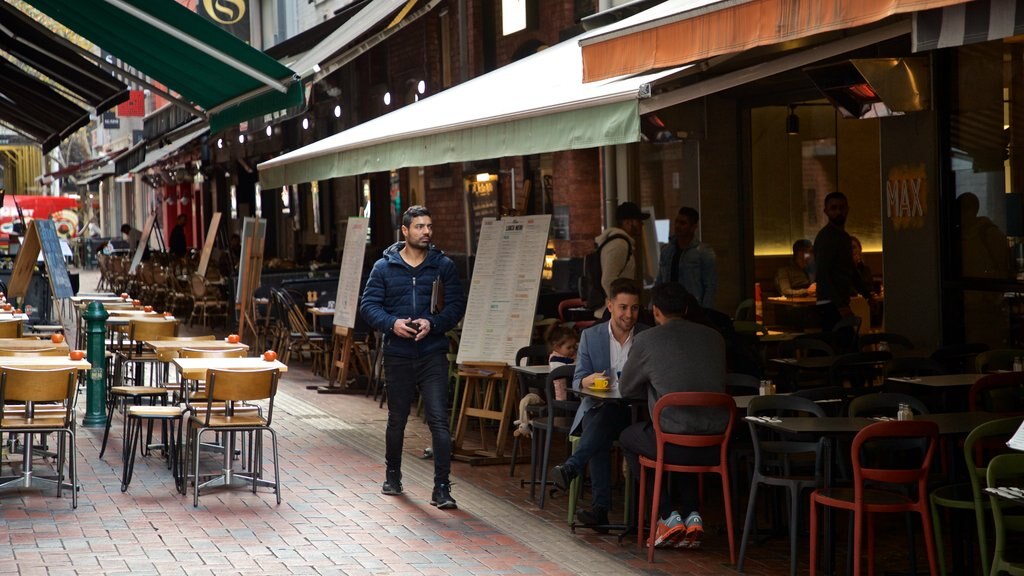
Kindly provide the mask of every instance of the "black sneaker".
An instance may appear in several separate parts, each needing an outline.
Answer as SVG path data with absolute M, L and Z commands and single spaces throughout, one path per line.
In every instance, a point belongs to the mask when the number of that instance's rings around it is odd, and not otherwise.
M 598 526 L 609 525 L 608 510 L 603 508 L 593 508 L 589 510 L 581 510 L 577 512 L 576 517 L 577 524 L 586 527 L 593 527 L 596 532 L 603 533 L 607 533 L 609 528 L 599 528 Z
M 571 483 L 577 475 L 574 470 L 573 470 L 565 464 L 561 464 L 554 467 L 553 484 L 559 489 L 563 491 L 568 491 Z
M 381 492 L 386 495 L 398 495 L 403 492 L 403 488 L 401 480 L 402 476 L 400 470 L 386 470 L 386 478 L 382 486 Z
M 431 506 L 435 506 L 439 509 L 456 509 L 457 507 L 456 501 L 452 497 L 450 491 L 451 484 L 449 482 L 444 484 L 438 484 L 433 490 L 430 502 Z

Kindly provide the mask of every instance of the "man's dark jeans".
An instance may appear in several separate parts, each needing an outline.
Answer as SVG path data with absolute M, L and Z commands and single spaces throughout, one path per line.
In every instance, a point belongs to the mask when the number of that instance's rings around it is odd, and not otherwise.
M 384 359 L 387 386 L 388 416 L 386 431 L 386 467 L 390 470 L 401 470 L 405 428 L 417 388 L 419 389 L 432 437 L 432 446 L 435 471 L 434 476 L 435 485 L 449 483 L 451 455 L 451 436 L 449 426 L 448 363 L 445 352 L 419 358 L 408 358 L 386 355 Z
M 610 507 L 611 462 L 610 453 L 612 445 L 622 431 L 630 422 L 629 408 L 623 404 L 605 403 L 589 409 L 581 422 L 582 430 L 581 438 L 574 452 L 566 462 L 567 467 L 580 474 L 589 462 L 593 494 L 591 508 L 601 508 L 607 511 Z

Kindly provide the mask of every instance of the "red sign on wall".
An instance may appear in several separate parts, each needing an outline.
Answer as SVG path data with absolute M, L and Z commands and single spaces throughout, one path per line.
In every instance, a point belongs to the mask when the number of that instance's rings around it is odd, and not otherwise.
M 117 105 L 117 115 L 120 117 L 140 117 L 145 116 L 145 99 L 144 92 L 140 90 L 130 90 L 129 100 Z

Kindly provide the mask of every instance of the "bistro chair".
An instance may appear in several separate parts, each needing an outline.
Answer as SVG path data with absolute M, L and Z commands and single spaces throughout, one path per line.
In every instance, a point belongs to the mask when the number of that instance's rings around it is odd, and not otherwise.
M 517 352 L 514 365 L 521 366 L 526 361 L 525 365 L 547 365 L 549 352 L 547 346 L 542 344 L 521 347 Z M 514 476 L 519 452 L 520 436 L 514 436 L 511 452 L 512 456 L 509 471 L 509 477 Z M 517 381 L 519 385 L 519 396 L 520 400 L 526 397 L 530 392 L 526 375 L 517 374 Z M 532 405 L 527 407 L 526 411 L 531 420 L 543 411 L 542 405 Z
M 1008 372 L 1004 373 L 988 374 L 982 377 L 973 384 L 968 393 L 968 403 L 971 411 L 985 411 L 1008 416 L 1024 415 L 1024 373 Z
M 833 386 L 848 386 L 854 395 L 863 393 L 874 387 L 884 385 L 886 364 L 892 359 L 892 353 L 883 351 L 877 352 L 856 352 L 842 355 L 836 358 L 829 370 L 829 383 Z
M 663 395 L 655 404 L 652 415 L 652 421 L 656 436 L 657 456 L 655 460 L 639 455 L 640 472 L 639 487 L 637 534 L 637 547 L 643 547 L 645 514 L 648 509 L 645 503 L 646 479 L 647 469 L 653 469 L 655 475 L 651 506 L 650 535 L 656 534 L 662 482 L 666 472 L 679 473 L 715 473 L 721 477 L 724 505 L 724 512 L 729 545 L 731 564 L 736 562 L 735 540 L 729 476 L 729 446 L 737 410 L 733 398 L 727 394 L 707 392 L 676 392 Z M 663 431 L 661 424 L 661 415 L 667 409 L 677 409 L 724 410 L 728 415 L 726 427 L 722 432 L 713 434 L 679 434 Z M 666 461 L 665 450 L 668 445 L 696 448 L 718 448 L 719 456 L 718 463 L 713 465 L 672 464 Z M 655 546 L 651 545 L 648 549 L 648 562 L 653 562 Z
M 206 399 L 197 406 L 189 402 L 189 407 L 192 412 L 188 426 L 187 448 L 194 487 L 193 505 L 198 508 L 200 490 L 217 485 L 229 487 L 233 479 L 240 479 L 250 483 L 254 494 L 259 486 L 272 486 L 279 505 L 281 500 L 277 436 L 272 426 L 274 402 L 278 386 L 279 373 L 276 368 L 253 370 L 228 370 L 212 369 L 208 371 Z M 212 430 L 223 434 L 223 467 L 221 474 L 215 475 L 204 482 L 200 472 L 200 448 L 203 433 Z M 253 448 L 249 454 L 247 465 L 248 474 L 233 470 L 231 463 L 234 452 L 234 432 L 253 433 Z M 262 477 L 263 432 L 270 433 L 274 467 L 274 477 L 273 482 Z M 265 411 L 238 410 L 255 402 L 266 403 Z
M 977 355 L 975 359 L 974 371 L 981 374 L 999 371 L 1008 371 L 1012 370 L 1014 364 L 1015 358 L 1024 357 L 1024 350 L 1016 349 L 996 349 L 982 352 Z
M 870 333 L 859 336 L 859 346 L 861 351 L 874 351 L 887 349 L 891 351 L 906 351 L 913 350 L 914 346 L 910 339 L 900 334 L 884 332 Z
M 968 343 L 951 345 L 939 348 L 929 356 L 943 366 L 946 372 L 951 374 L 973 372 L 975 368 L 975 358 L 981 353 L 990 349 L 988 345 L 981 343 Z
M 533 431 L 531 439 L 531 459 L 530 498 L 534 499 L 536 486 L 540 486 L 540 495 L 539 508 L 544 509 L 547 487 L 551 483 L 547 478 L 551 446 L 554 434 L 561 434 L 568 438 L 574 415 L 580 403 L 576 400 L 556 400 L 555 395 L 555 381 L 559 379 L 567 379 L 570 388 L 576 365 L 565 365 L 556 368 L 550 372 L 545 380 L 545 407 L 542 413 L 532 419 L 531 424 Z M 540 477 L 538 482 L 538 464 Z
M 797 556 L 799 519 L 803 517 L 800 510 L 805 490 L 822 487 L 824 437 L 813 440 L 803 438 L 781 437 L 762 425 L 748 420 L 754 451 L 754 472 L 748 499 L 748 507 L 741 542 L 737 570 L 742 572 L 749 538 L 756 526 L 756 505 L 758 489 L 761 484 L 786 488 L 790 509 L 788 517 L 790 544 L 790 575 L 795 576 L 797 572 Z M 777 417 L 794 415 L 824 417 L 826 413 L 819 405 L 808 399 L 795 396 L 769 395 L 752 398 L 747 409 L 747 416 L 766 416 Z
M 915 415 L 924 415 L 929 414 L 929 410 L 925 403 L 918 398 L 907 394 L 892 392 L 882 392 L 862 395 L 853 399 L 848 406 L 848 416 L 853 417 L 887 417 L 896 418 L 896 414 L 900 404 L 908 404 Z
M 987 512 L 991 507 L 983 492 L 986 480 L 988 464 L 996 454 L 1009 451 L 1004 441 L 1014 433 L 1024 420 L 1024 415 L 987 422 L 978 426 L 967 436 L 962 447 L 969 482 L 942 486 L 934 490 L 930 496 L 930 500 L 936 545 L 938 550 L 944 550 L 940 506 L 955 511 L 966 511 L 972 513 L 975 520 L 979 557 L 983 575 L 989 575 L 991 558 L 989 551 L 987 532 Z M 938 554 L 939 569 L 942 576 L 946 576 L 945 554 Z M 973 565 L 973 558 L 967 558 L 967 566 Z
M 811 494 L 810 543 L 810 575 L 817 574 L 818 554 L 818 505 L 848 510 L 853 513 L 853 574 L 862 574 L 862 551 L 865 526 L 868 534 L 867 557 L 869 575 L 874 575 L 874 516 L 880 513 L 916 513 L 921 515 L 930 573 L 936 573 L 936 552 L 928 505 L 928 475 L 938 439 L 938 428 L 935 423 L 923 421 L 891 421 L 872 424 L 862 429 L 854 438 L 851 451 L 853 466 L 853 488 L 819 488 Z M 905 451 L 898 467 L 870 462 L 864 455 L 874 452 L 863 450 L 866 446 L 879 441 L 906 440 L 924 440 L 914 443 L 914 448 Z M 874 483 L 905 487 L 907 492 L 877 488 Z
M 33 480 L 56 483 L 59 498 L 65 485 L 64 462 L 69 461 L 68 477 L 70 481 L 73 508 L 77 508 L 77 478 L 75 428 L 76 372 L 75 368 L 40 369 L 2 368 L 0 379 L 0 433 L 24 434 L 22 474 L 13 478 L 3 478 L 0 482 L 0 488 L 11 486 L 25 486 Z M 58 433 L 57 473 L 55 477 L 44 477 L 36 475 L 32 469 L 32 434 L 52 433 Z
M 989 573 L 993 576 L 1006 572 L 1012 576 L 1024 576 L 1024 562 L 1010 560 L 1007 553 L 1012 549 L 1008 539 L 1008 532 L 1019 536 L 1024 533 L 1024 516 L 1020 512 L 1020 505 L 1018 501 L 1011 502 L 1002 496 L 988 492 L 995 529 L 995 548 Z M 987 486 L 989 489 L 1002 487 L 1019 488 L 1024 485 L 1024 454 L 1014 453 L 995 456 L 991 461 L 986 472 Z

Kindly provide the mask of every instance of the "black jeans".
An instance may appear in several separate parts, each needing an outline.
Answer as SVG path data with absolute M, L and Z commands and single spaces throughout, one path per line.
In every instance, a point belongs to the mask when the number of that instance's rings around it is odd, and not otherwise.
M 573 472 L 580 473 L 589 462 L 592 485 L 592 508 L 610 509 L 611 500 L 611 462 L 610 451 L 614 442 L 622 431 L 630 422 L 629 408 L 623 404 L 611 403 L 602 403 L 586 412 L 581 423 L 582 431 L 580 440 L 575 450 L 565 463 Z
M 669 482 L 663 480 L 658 513 L 660 518 L 666 519 L 674 509 L 679 512 L 684 519 L 690 512 L 699 510 L 698 479 L 696 474 L 684 473 L 672 473 Z M 653 460 L 657 458 L 657 447 L 655 431 L 650 421 L 631 425 L 622 432 L 619 439 L 636 486 L 639 487 L 639 454 Z M 671 464 L 712 465 L 718 461 L 719 450 L 717 447 L 697 448 L 667 444 L 665 452 L 666 462 Z M 654 477 L 653 470 L 648 476 L 646 494 L 653 494 Z M 671 482 L 671 495 L 676 499 L 676 507 L 669 495 L 669 486 Z M 638 507 L 633 506 L 634 514 Z
M 384 360 L 389 411 L 386 432 L 386 467 L 390 470 L 401 470 L 405 428 L 417 388 L 420 392 L 432 437 L 432 446 L 435 471 L 434 476 L 435 485 L 449 483 L 451 456 L 451 435 L 449 425 L 448 361 L 445 353 L 438 353 L 427 357 L 409 358 L 385 355 Z

